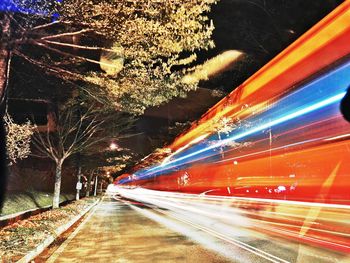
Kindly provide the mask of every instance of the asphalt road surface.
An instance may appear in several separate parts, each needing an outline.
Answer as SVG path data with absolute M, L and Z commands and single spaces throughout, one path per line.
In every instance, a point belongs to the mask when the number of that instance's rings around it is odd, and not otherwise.
M 106 197 L 90 212 L 85 219 L 48 259 L 47 262 L 167 262 L 284 262 L 349 262 L 336 253 L 324 251 L 318 248 L 308 247 L 287 240 L 266 238 L 266 236 L 248 233 L 238 234 L 239 238 L 230 238 L 229 233 L 225 234 L 214 231 L 204 223 L 191 221 L 189 216 L 177 214 L 167 210 L 143 205 L 138 203 Z M 210 224 L 220 224 L 215 222 Z M 216 225 L 216 230 L 220 226 Z

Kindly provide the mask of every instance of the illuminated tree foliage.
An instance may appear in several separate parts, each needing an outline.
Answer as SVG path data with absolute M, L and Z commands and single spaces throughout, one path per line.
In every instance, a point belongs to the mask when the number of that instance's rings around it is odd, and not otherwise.
M 189 64 L 196 59 L 195 50 L 206 49 L 214 46 L 211 36 L 214 28 L 206 15 L 215 0 L 135 0 L 83 1 L 79 0 L 49 1 L 6 0 L 0 8 L 6 12 L 2 14 L 2 49 L 4 53 L 0 58 L 8 63 L 12 55 L 19 56 L 49 73 L 69 81 L 84 81 L 100 87 L 105 90 L 116 108 L 137 114 L 142 114 L 147 107 L 158 105 L 176 96 L 184 96 L 187 91 L 195 89 L 197 83 L 186 84 L 181 80 L 188 70 L 184 66 Z M 7 79 L 3 74 L 2 83 Z M 98 65 L 102 70 L 92 65 Z
M 206 16 L 215 0 L 53 0 L 2 0 L 0 6 L 0 113 L 4 106 L 11 68 L 11 59 L 15 56 L 24 60 L 46 73 L 84 88 L 85 93 L 94 98 L 101 98 L 100 93 L 108 98 L 108 102 L 113 108 L 141 115 L 147 107 L 161 104 L 176 96 L 185 96 L 186 92 L 196 88 L 196 83 L 184 84 L 181 78 L 191 70 L 185 67 L 196 59 L 195 51 L 202 49 L 207 49 L 214 46 L 211 37 L 214 27 Z M 1 119 L 0 128 L 2 132 L 3 124 Z M 5 146 L 1 145 L 2 152 Z

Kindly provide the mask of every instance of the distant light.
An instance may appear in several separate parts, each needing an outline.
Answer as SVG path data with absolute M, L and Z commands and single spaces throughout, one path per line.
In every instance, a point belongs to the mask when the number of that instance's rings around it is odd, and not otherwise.
M 286 187 L 284 186 L 278 186 L 278 190 L 279 192 L 286 191 Z
M 239 164 L 237 163 L 239 162 L 235 160 L 233 163 L 235 165 Z
M 117 150 L 119 148 L 117 144 L 113 142 L 112 142 L 109 147 L 111 151 L 112 150 Z

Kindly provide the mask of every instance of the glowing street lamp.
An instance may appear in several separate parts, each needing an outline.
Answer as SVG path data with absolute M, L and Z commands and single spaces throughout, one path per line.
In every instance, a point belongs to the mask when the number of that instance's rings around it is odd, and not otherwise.
M 112 150 L 113 151 L 118 149 L 119 148 L 117 144 L 113 142 L 109 145 L 110 150 Z

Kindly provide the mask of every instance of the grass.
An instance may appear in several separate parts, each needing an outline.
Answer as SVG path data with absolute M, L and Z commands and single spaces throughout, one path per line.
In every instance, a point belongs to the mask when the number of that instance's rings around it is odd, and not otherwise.
M 0 214 L 2 216 L 16 213 L 32 209 L 41 208 L 46 207 L 52 205 L 52 193 L 39 192 L 35 191 L 26 191 L 28 192 L 16 193 L 9 193 L 6 197 L 4 203 L 3 208 Z M 60 199 L 60 203 L 68 200 L 75 200 L 75 194 L 61 194 Z

